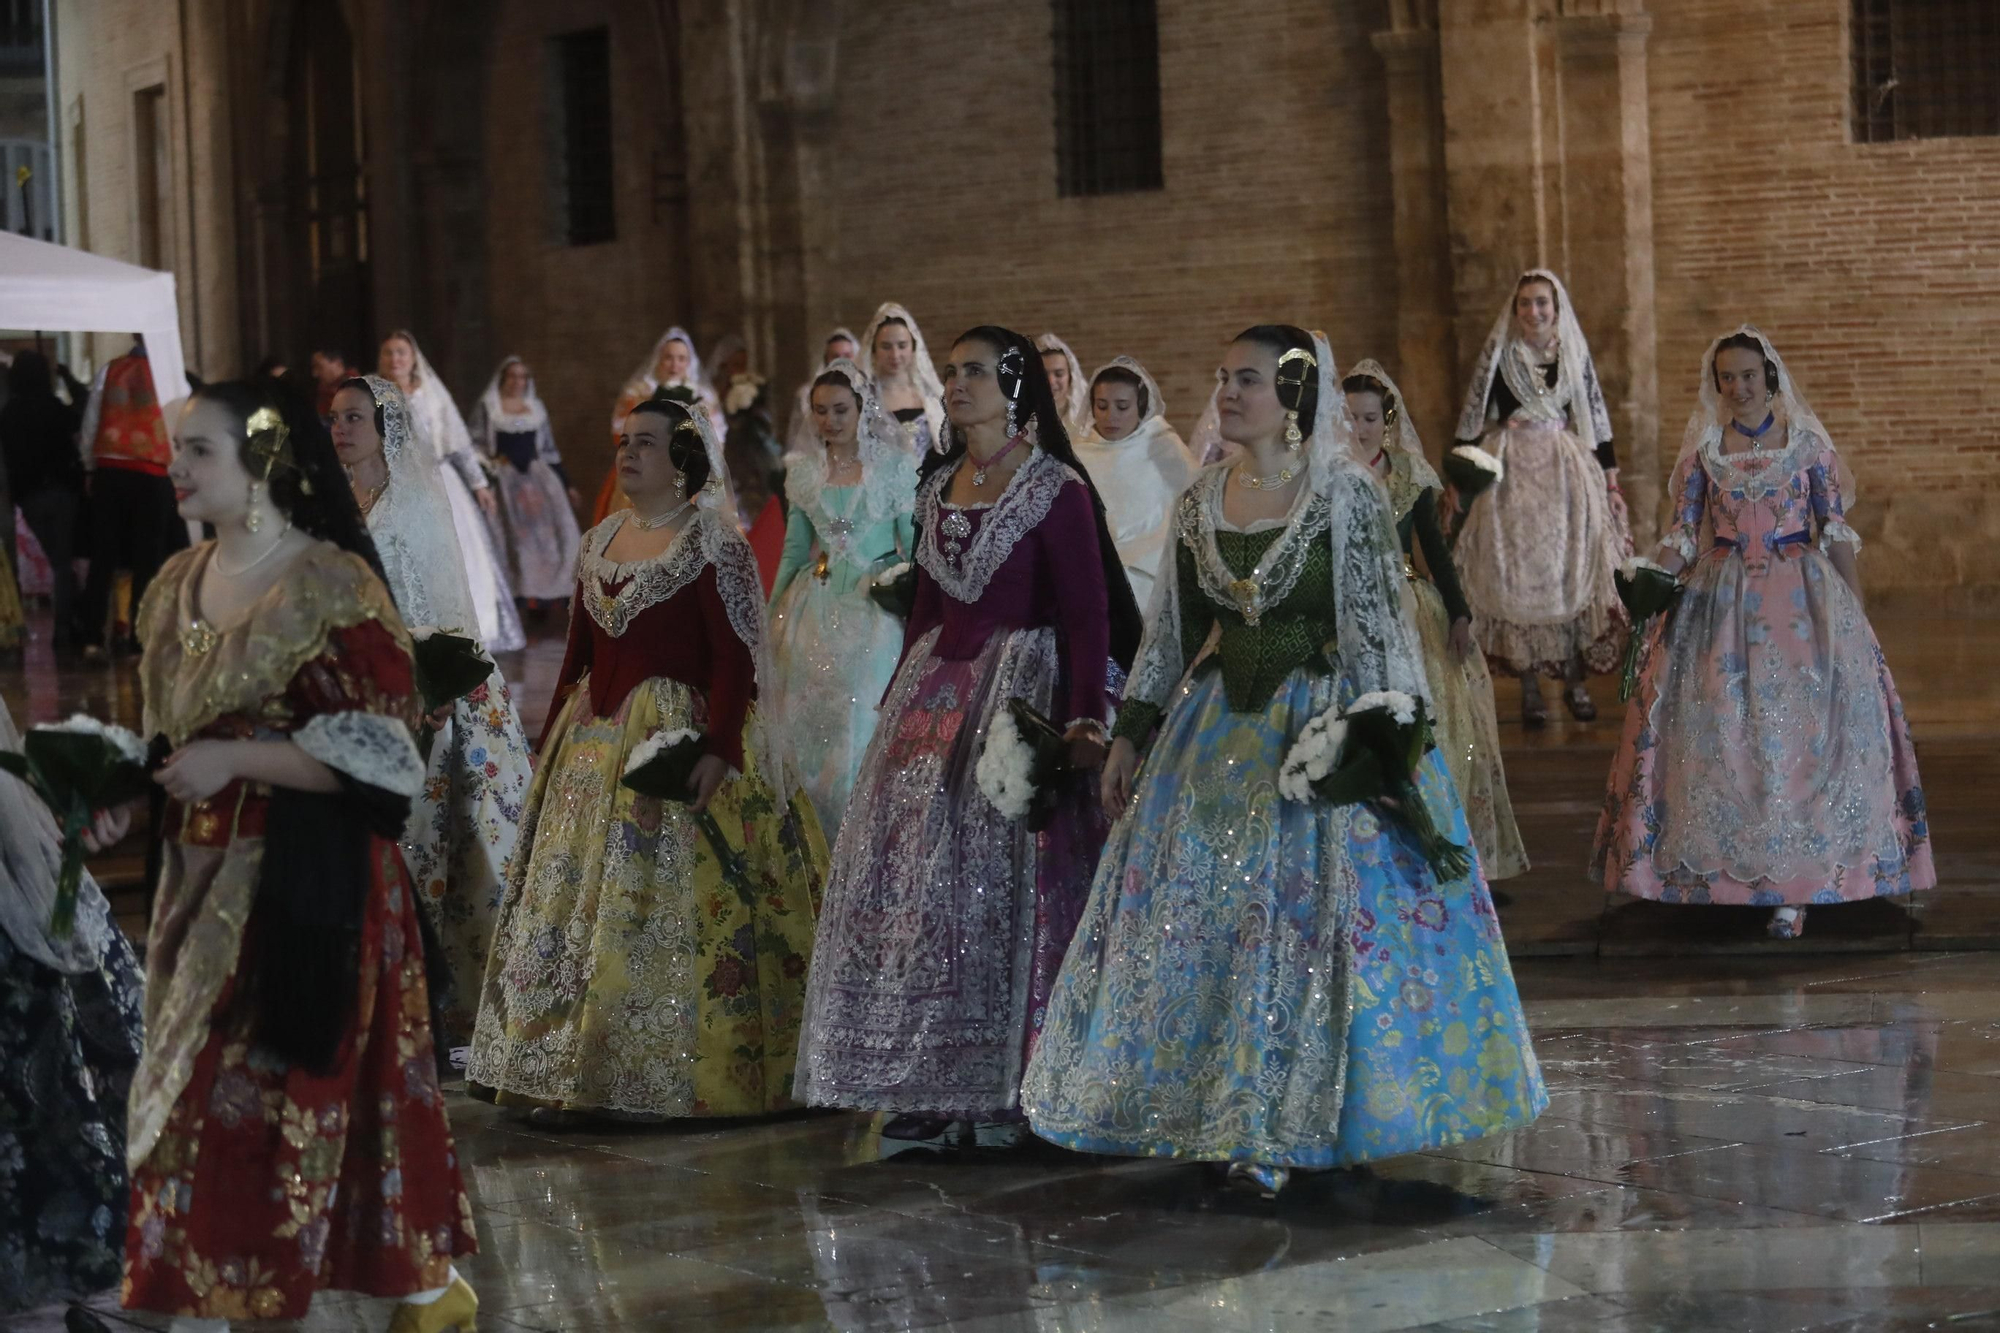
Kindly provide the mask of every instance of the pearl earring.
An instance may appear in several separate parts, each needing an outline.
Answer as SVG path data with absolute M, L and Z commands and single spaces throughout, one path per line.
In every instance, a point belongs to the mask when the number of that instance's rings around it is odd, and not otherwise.
M 259 507 L 260 496 L 262 488 L 260 483 L 253 481 L 249 485 L 247 510 L 244 520 L 244 526 L 247 532 L 254 534 L 261 530 L 262 516 Z
M 1285 438 L 1288 451 L 1295 453 L 1300 451 L 1303 441 L 1303 436 L 1298 425 L 1298 414 L 1296 410 L 1288 410 L 1286 414 L 1287 422 L 1285 432 Z

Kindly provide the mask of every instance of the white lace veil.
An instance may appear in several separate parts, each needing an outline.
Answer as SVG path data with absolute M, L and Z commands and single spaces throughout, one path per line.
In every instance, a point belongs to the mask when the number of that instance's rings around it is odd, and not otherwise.
M 406 623 L 413 628 L 430 627 L 478 638 L 478 620 L 462 564 L 462 556 L 448 498 L 443 489 L 435 462 L 414 446 L 408 402 L 400 389 L 383 376 L 362 376 L 372 395 L 382 424 L 384 458 L 389 480 L 366 520 L 381 559 L 389 588 Z
M 650 397 L 662 384 L 655 371 L 661 354 L 669 342 L 680 341 L 688 348 L 689 368 L 687 375 L 678 383 L 692 389 L 704 400 L 714 398 L 714 389 L 709 385 L 693 336 L 680 326 L 672 326 L 658 338 L 647 358 L 626 380 L 627 389 L 635 391 L 640 399 Z
M 517 355 L 508 355 L 497 367 L 480 397 L 479 402 L 489 423 L 507 422 L 512 430 L 536 429 L 548 421 L 547 407 L 540 398 L 531 372 L 525 394 L 525 399 L 529 410 L 525 418 L 511 416 L 504 410 L 501 391 L 502 383 L 509 368 L 516 364 L 526 366 L 524 359 Z
M 1350 367 L 1344 379 L 1364 376 L 1381 384 L 1394 405 L 1395 419 L 1391 430 L 1385 422 L 1384 444 L 1406 454 L 1414 479 L 1424 489 L 1442 490 L 1442 482 L 1426 458 L 1414 420 L 1400 389 L 1381 363 L 1369 357 Z
M 906 307 L 894 302 L 884 302 L 877 309 L 864 331 L 856 352 L 873 380 L 875 376 L 873 357 L 876 337 L 883 325 L 891 320 L 900 320 L 909 330 L 914 346 L 911 376 L 922 398 L 934 445 L 944 439 L 943 386 L 921 329 Z
M 919 458 L 905 447 L 905 438 L 896 420 L 883 409 L 873 383 L 855 361 L 837 357 L 820 374 L 838 374 L 850 385 L 860 405 L 857 439 L 866 514 L 878 522 L 913 511 Z M 824 444 L 815 435 L 811 443 L 786 455 L 786 488 L 791 501 L 817 512 L 827 473 Z
M 404 340 L 412 347 L 415 364 L 413 382 L 418 390 L 430 388 L 441 403 L 445 429 L 449 433 L 455 432 L 456 439 L 429 440 L 437 461 L 443 459 L 461 445 L 470 448 L 471 436 L 452 394 L 425 355 L 420 344 L 409 330 L 400 328 L 389 333 L 388 338 Z
M 1576 314 L 1574 304 L 1560 278 L 1545 268 L 1523 271 L 1512 288 L 1477 361 L 1462 409 L 1456 433 L 1458 440 L 1477 440 L 1485 431 L 1489 397 L 1503 355 L 1510 355 L 1517 336 L 1515 301 L 1521 284 L 1531 279 L 1548 283 L 1556 295 L 1560 375 L 1566 389 L 1563 396 L 1585 445 L 1590 448 L 1613 439 L 1609 415 L 1587 343 Z
M 1155 417 L 1164 418 L 1166 414 L 1164 397 L 1157 382 L 1147 369 L 1133 357 L 1120 354 L 1097 370 L 1085 384 L 1086 418 L 1091 432 L 1095 430 L 1094 415 L 1090 410 L 1090 398 L 1097 380 L 1113 368 L 1125 370 L 1141 380 L 1147 395 L 1147 410 L 1141 421 L 1142 425 Z
M 811 395 L 814 380 L 827 371 L 839 358 L 828 356 L 826 350 L 828 344 L 842 337 L 855 347 L 855 358 L 862 356 L 860 339 L 846 326 L 837 326 L 827 332 L 813 350 L 812 358 L 815 368 L 798 390 L 794 414 L 786 436 L 785 450 L 787 455 L 807 453 L 818 443 L 818 436 L 812 420 Z
M 721 443 L 705 413 L 689 410 L 686 417 L 700 437 L 709 465 L 709 479 L 696 497 L 695 527 L 704 557 L 715 571 L 718 592 L 732 627 L 752 658 L 757 689 L 757 721 L 745 743 L 754 746 L 758 765 L 768 781 L 787 799 L 797 790 L 799 779 L 785 743 L 786 729 L 776 691 L 776 677 L 771 658 L 762 583 L 754 553 L 738 524 L 736 507 L 724 480 L 727 474 Z
M 1851 509 L 1856 501 L 1856 484 L 1850 468 L 1834 446 L 1830 436 L 1769 339 L 1756 326 L 1744 324 L 1712 341 L 1703 356 L 1697 404 L 1689 419 L 1673 474 L 1677 478 L 1693 456 L 1707 444 L 1718 444 L 1731 414 L 1722 407 L 1715 379 L 1715 361 L 1721 344 L 1728 338 L 1746 334 L 1757 341 L 1767 362 L 1776 369 L 1779 385 L 1770 405 L 1786 422 L 1788 444 L 1796 442 L 1806 433 L 1812 433 L 1836 459 L 1843 506 Z
M 1053 332 L 1045 332 L 1034 341 L 1037 350 L 1043 352 L 1060 352 L 1066 361 L 1069 372 L 1069 387 L 1065 401 L 1059 402 L 1058 407 L 1064 415 L 1066 427 L 1073 438 L 1079 438 L 1090 429 L 1092 422 L 1089 382 L 1084 379 L 1080 360 L 1067 342 Z
M 1294 588 L 1315 540 L 1331 542 L 1339 669 L 1359 693 L 1391 689 L 1428 701 L 1430 694 L 1414 620 L 1414 607 L 1385 490 L 1372 471 L 1353 458 L 1351 425 L 1332 353 L 1324 332 L 1311 333 L 1320 393 L 1307 443 L 1308 484 L 1300 488 L 1285 529 L 1258 565 L 1259 604 L 1266 608 L 1279 604 Z M 1221 560 L 1214 534 L 1232 469 L 1226 464 L 1207 467 L 1176 504 L 1177 539 L 1194 553 L 1198 587 L 1181 588 L 1178 558 L 1162 560 L 1144 636 L 1126 694 L 1164 708 L 1191 663 L 1183 658 L 1179 611 L 1184 597 L 1206 597 L 1224 606 L 1236 606 L 1237 575 Z

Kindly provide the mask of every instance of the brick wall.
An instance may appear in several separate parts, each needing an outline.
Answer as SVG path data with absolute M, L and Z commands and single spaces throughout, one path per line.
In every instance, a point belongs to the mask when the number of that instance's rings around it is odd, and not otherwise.
M 1945 588 L 1947 604 L 2000 607 L 2000 377 L 2000 207 L 2000 137 L 1867 145 L 1849 142 L 1848 0 L 1655 0 L 1650 64 L 1663 464 L 1670 465 L 1696 391 L 1700 355 L 1714 335 L 1748 319 L 1771 336 L 1857 475 L 1862 499 L 1852 519 L 1868 543 L 1861 563 L 1870 589 Z
M 1359 6 L 1295 0 L 1245 7 L 1176 0 L 1159 3 L 1165 191 L 1090 198 L 1057 198 L 1050 6 L 880 0 L 848 8 L 842 23 L 833 201 L 840 219 L 836 286 L 842 318 L 858 327 L 881 299 L 900 300 L 916 314 L 940 360 L 957 331 L 994 321 L 1032 336 L 1051 328 L 1075 346 L 1088 372 L 1120 352 L 1138 357 L 1158 377 L 1175 423 L 1188 431 L 1206 402 L 1223 340 L 1251 322 L 1286 321 L 1326 327 L 1341 365 L 1369 355 L 1392 356 L 1396 322 L 1383 74 Z

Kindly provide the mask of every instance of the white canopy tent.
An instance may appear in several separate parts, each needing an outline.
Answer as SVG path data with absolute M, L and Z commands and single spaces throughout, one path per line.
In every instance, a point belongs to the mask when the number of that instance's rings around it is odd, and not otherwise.
M 24 331 L 138 333 L 144 337 L 158 399 L 163 408 L 188 395 L 174 276 L 85 251 L 0 231 L 0 328 Z

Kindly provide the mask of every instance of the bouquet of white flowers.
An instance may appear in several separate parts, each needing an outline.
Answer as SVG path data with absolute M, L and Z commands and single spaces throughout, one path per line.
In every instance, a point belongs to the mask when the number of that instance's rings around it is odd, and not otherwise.
M 1337 805 L 1372 801 L 1411 832 L 1427 861 L 1442 881 L 1463 877 L 1472 867 L 1467 849 L 1449 841 L 1440 832 L 1411 776 L 1431 742 L 1431 727 L 1420 702 L 1403 692 L 1381 691 L 1360 696 L 1344 710 L 1330 710 L 1309 720 L 1281 764 L 1278 786 L 1283 798 L 1303 802 L 1316 799 Z
M 1480 495 L 1504 478 L 1504 465 L 1498 457 L 1475 445 L 1461 445 L 1448 452 L 1443 460 L 1442 472 L 1459 496 L 1457 520 L 1452 533 L 1453 546 L 1472 504 Z
M 916 587 L 916 574 L 913 566 L 908 560 L 899 560 L 872 574 L 867 594 L 876 604 L 900 619 L 907 620 L 914 606 Z
M 1631 618 L 1632 626 L 1622 665 L 1620 692 L 1621 701 L 1628 701 L 1636 691 L 1639 658 L 1646 628 L 1653 616 L 1668 609 L 1681 592 L 1681 586 L 1675 575 L 1653 561 L 1636 556 L 1627 559 L 1614 576 L 1617 592 Z
M 692 772 L 704 754 L 701 733 L 690 729 L 672 729 L 654 733 L 634 748 L 628 757 L 620 784 L 642 795 L 686 804 L 693 800 Z M 712 814 L 705 809 L 693 817 L 717 858 L 725 880 L 745 903 L 756 901 L 742 857 L 725 839 Z
M 72 932 L 85 852 L 84 835 L 97 811 L 136 799 L 149 790 L 147 746 L 132 731 L 79 714 L 63 723 L 37 726 L 24 737 L 21 752 L 0 752 L 0 769 L 21 779 L 53 811 L 61 830 L 61 858 L 50 927 L 52 935 L 67 939 Z
M 426 715 L 419 728 L 417 742 L 421 757 L 428 764 L 438 731 L 428 715 L 473 693 L 487 680 L 494 667 L 492 661 L 483 655 L 473 638 L 427 626 L 412 626 L 414 683 Z
M 1032 833 L 1047 828 L 1055 812 L 1057 781 L 1068 769 L 1068 748 L 1062 730 L 1018 696 L 989 723 L 987 742 L 975 766 L 975 780 L 980 790 L 1004 817 L 1024 822 Z

